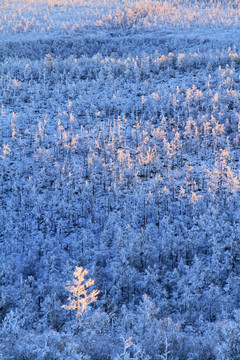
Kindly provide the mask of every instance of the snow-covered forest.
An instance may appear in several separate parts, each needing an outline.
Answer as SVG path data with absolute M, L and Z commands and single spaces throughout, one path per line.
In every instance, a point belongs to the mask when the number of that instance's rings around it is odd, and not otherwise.
M 238 0 L 0 0 L 0 320 L 0 360 L 240 360 L 240 44 L 240 4 Z M 75 275 L 86 281 L 78 292 L 70 287 Z M 80 301 L 80 308 L 69 302 L 77 293 Z

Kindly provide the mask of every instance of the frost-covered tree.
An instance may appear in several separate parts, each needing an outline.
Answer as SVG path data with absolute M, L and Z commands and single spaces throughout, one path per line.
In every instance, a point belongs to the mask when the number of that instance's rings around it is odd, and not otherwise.
M 98 290 L 94 290 L 89 293 L 88 292 L 90 286 L 94 285 L 94 281 L 90 277 L 87 281 L 83 278 L 88 274 L 88 270 L 81 267 L 76 267 L 74 274 L 75 278 L 72 283 L 67 283 L 67 290 L 72 294 L 68 299 L 71 303 L 68 305 L 63 305 L 62 307 L 69 310 L 77 310 L 77 317 L 81 316 L 86 310 L 88 305 L 96 300 L 97 295 L 101 292 Z

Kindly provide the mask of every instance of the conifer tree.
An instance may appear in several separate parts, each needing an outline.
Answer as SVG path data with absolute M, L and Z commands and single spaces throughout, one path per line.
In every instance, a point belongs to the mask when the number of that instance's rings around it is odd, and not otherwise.
M 63 305 L 62 307 L 69 310 L 76 310 L 77 308 L 77 317 L 81 316 L 86 310 L 88 305 L 96 300 L 96 296 L 101 292 L 98 290 L 94 290 L 88 294 L 87 291 L 90 286 L 94 285 L 94 281 L 90 278 L 86 281 L 84 280 L 84 276 L 88 274 L 88 270 L 81 267 L 76 267 L 76 268 L 74 272 L 74 276 L 75 278 L 72 283 L 68 283 L 66 288 L 72 295 L 67 299 L 71 302 L 70 303 L 69 305 Z

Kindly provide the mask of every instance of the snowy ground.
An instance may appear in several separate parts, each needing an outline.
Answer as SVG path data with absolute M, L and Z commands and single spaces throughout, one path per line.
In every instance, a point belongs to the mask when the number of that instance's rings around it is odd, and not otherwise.
M 240 231 L 239 193 L 240 185 L 240 7 L 237 1 L 98 1 L 73 0 L 66 3 L 54 0 L 24 1 L 0 1 L 0 192 L 1 210 L 0 214 L 2 342 L 0 353 L 3 359 L 126 359 L 237 360 L 239 355 Z M 66 283 L 71 277 L 75 266 L 86 267 L 100 292 L 99 299 L 84 315 L 80 324 L 61 307 L 67 300 Z M 131 336 L 132 344 L 126 347 Z

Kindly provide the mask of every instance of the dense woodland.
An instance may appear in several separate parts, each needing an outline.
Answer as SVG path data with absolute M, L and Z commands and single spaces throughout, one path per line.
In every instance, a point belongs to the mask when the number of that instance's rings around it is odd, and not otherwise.
M 124 359 L 147 360 L 239 360 L 240 356 L 240 51 L 240 6 L 238 1 L 122 1 L 75 0 L 68 3 L 47 0 L 22 2 L 16 0 L 0 2 L 0 277 L 1 281 L 0 298 L 0 358 L 6 360 L 117 360 Z M 88 291 L 101 291 L 80 315 L 67 307 L 69 293 L 66 285 L 73 280 L 75 267 L 87 268 L 89 277 L 95 280 Z

